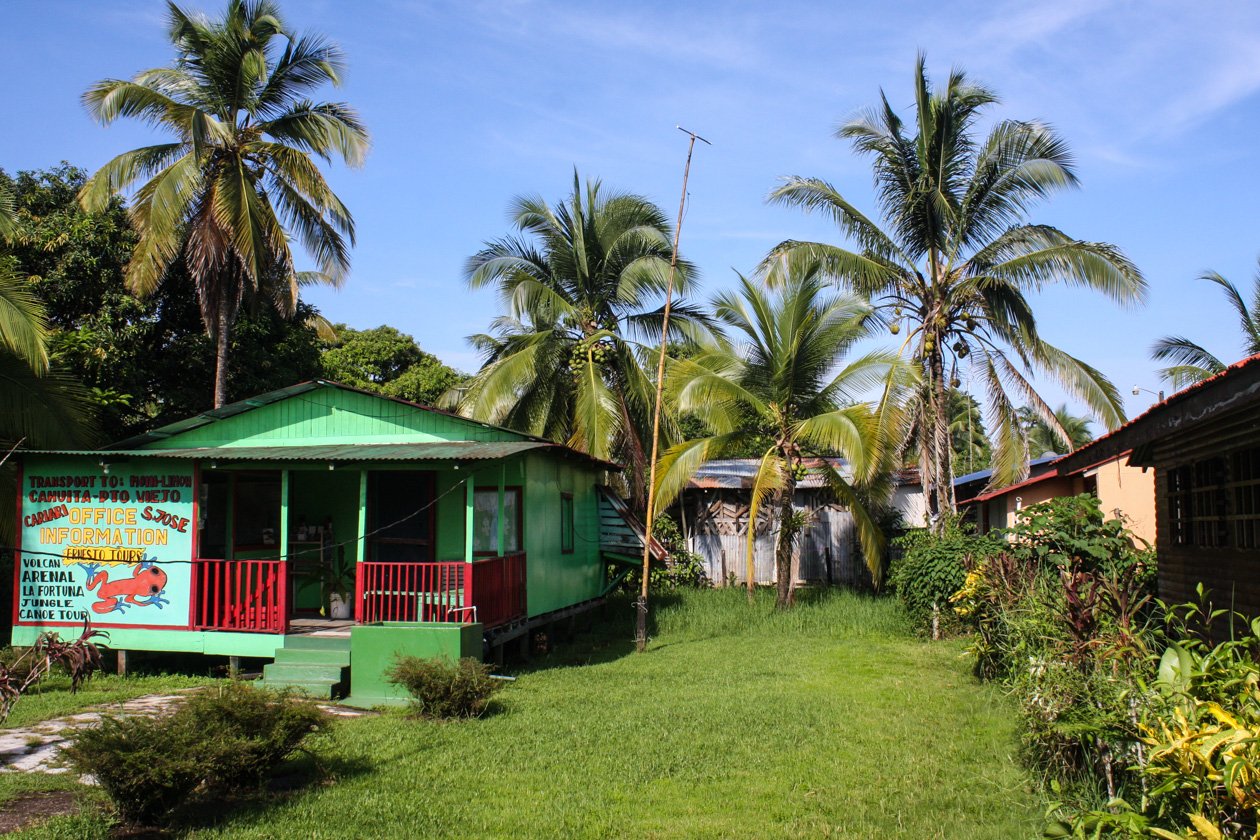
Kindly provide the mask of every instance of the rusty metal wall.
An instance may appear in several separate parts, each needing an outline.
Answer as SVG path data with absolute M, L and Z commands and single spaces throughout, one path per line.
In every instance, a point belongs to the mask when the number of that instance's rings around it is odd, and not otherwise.
M 856 544 L 853 515 L 837 505 L 825 503 L 817 492 L 800 490 L 796 495 L 795 504 L 812 512 L 810 525 L 798 544 L 799 560 L 799 580 L 817 583 L 862 586 L 870 581 Z M 712 519 L 698 514 L 725 496 L 730 497 L 733 491 L 710 491 L 689 500 L 688 541 L 690 549 L 703 559 L 709 579 L 717 586 L 727 585 L 733 572 L 736 582 L 742 584 L 746 578 L 747 546 L 747 516 L 720 529 Z M 757 584 L 775 583 L 774 551 L 777 532 L 759 528 L 754 544 L 754 573 Z

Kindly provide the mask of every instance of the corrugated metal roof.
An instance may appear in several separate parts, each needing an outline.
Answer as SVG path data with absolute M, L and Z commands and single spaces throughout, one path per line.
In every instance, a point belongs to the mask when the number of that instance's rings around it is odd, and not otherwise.
M 531 450 L 554 448 L 570 452 L 566 447 L 547 442 L 533 441 L 500 442 L 453 441 L 416 443 L 246 447 L 214 447 L 157 449 L 26 452 L 22 454 L 46 454 L 91 456 L 100 458 L 157 457 L 189 459 L 248 461 L 415 461 L 500 459 Z
M 330 388 L 359 394 L 448 417 L 467 424 L 509 433 L 524 440 L 553 443 L 542 438 L 469 418 L 453 412 L 370 391 L 329 380 L 319 379 L 297 384 L 235 402 L 152 430 L 112 444 L 116 450 L 137 448 L 178 435 L 185 432 L 303 394 L 325 388 Z
M 752 487 L 760 463 L 760 459 L 720 459 L 707 462 L 700 466 L 689 481 L 687 487 L 693 489 L 746 489 Z M 812 471 L 805 479 L 797 483 L 798 489 L 816 489 L 825 486 L 824 476 Z M 830 458 L 830 462 L 847 479 L 850 475 L 847 462 L 840 458 Z M 807 458 L 802 460 L 807 468 L 815 468 L 820 465 L 821 459 Z
M 1155 421 L 1172 407 L 1221 382 L 1236 376 L 1243 370 L 1260 364 L 1260 354 L 1255 354 L 1232 364 L 1207 379 L 1200 381 L 1170 395 L 1162 401 L 1154 404 L 1136 418 L 1064 456 L 1065 468 L 1075 471 L 1087 463 L 1103 463 L 1133 450 L 1133 443 L 1124 439 L 1132 436 L 1135 430 Z
M 955 478 L 953 484 L 958 486 L 974 482 L 983 479 L 988 479 L 992 474 L 992 469 L 986 469 Z M 1028 463 L 1029 469 L 1052 462 L 1063 456 L 1053 453 L 1030 460 Z

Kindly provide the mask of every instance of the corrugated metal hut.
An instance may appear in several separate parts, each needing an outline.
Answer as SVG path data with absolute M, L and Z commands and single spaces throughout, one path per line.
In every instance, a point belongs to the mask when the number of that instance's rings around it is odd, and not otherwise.
M 745 581 L 750 494 L 759 462 L 754 459 L 728 459 L 710 461 L 701 466 L 678 497 L 673 510 L 679 519 L 689 550 L 702 557 L 708 578 L 717 585 Z M 868 585 L 871 579 L 858 550 L 853 515 L 832 496 L 818 473 L 811 473 L 795 488 L 794 505 L 810 513 L 809 525 L 798 543 L 800 582 L 857 585 Z M 770 511 L 767 505 L 759 516 L 754 543 L 755 583 L 772 584 L 775 578 L 774 550 L 777 533 L 770 528 Z M 846 465 L 837 458 L 833 463 L 843 474 Z

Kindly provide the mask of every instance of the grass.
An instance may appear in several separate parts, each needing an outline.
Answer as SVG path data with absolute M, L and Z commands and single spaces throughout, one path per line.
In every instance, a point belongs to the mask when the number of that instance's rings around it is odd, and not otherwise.
M 117 704 L 145 695 L 169 693 L 176 690 L 206 685 L 213 681 L 205 677 L 175 675 L 121 676 L 97 673 L 74 694 L 69 691 L 70 679 L 62 675 L 53 675 L 20 699 L 7 719 L 0 725 L 0 729 L 16 729 L 46 720 L 74 715 L 94 706 Z
M 776 614 L 766 592 L 751 609 L 739 591 L 718 590 L 663 596 L 656 601 L 653 641 L 646 656 L 631 652 L 632 611 L 626 601 L 616 603 L 605 626 L 514 672 L 518 679 L 497 696 L 492 714 L 480 720 L 443 723 L 409 719 L 397 713 L 341 723 L 321 752 L 337 781 L 238 808 L 181 834 L 199 838 L 518 838 L 956 838 L 965 839 L 1030 837 L 1040 833 L 1039 804 L 1016 760 L 1015 719 L 1003 699 L 971 678 L 958 643 L 927 644 L 908 635 L 903 614 L 896 602 L 844 593 L 808 593 L 795 611 Z M 31 831 L 30 836 L 92 836 L 64 817 Z

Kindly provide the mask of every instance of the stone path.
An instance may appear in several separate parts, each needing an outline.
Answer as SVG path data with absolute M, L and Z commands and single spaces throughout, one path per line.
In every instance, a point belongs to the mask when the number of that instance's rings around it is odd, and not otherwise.
M 167 711 L 183 701 L 187 694 L 200 689 L 188 689 L 173 694 L 163 695 L 154 694 L 142 696 L 122 703 L 96 707 L 79 714 L 45 721 L 20 728 L 0 730 L 0 772 L 30 772 L 63 773 L 69 769 L 58 765 L 59 752 L 69 739 L 70 730 L 99 723 L 103 714 L 128 716 L 137 714 L 154 715 Z M 337 717 L 356 718 L 374 713 L 331 704 L 318 704 L 321 709 Z

